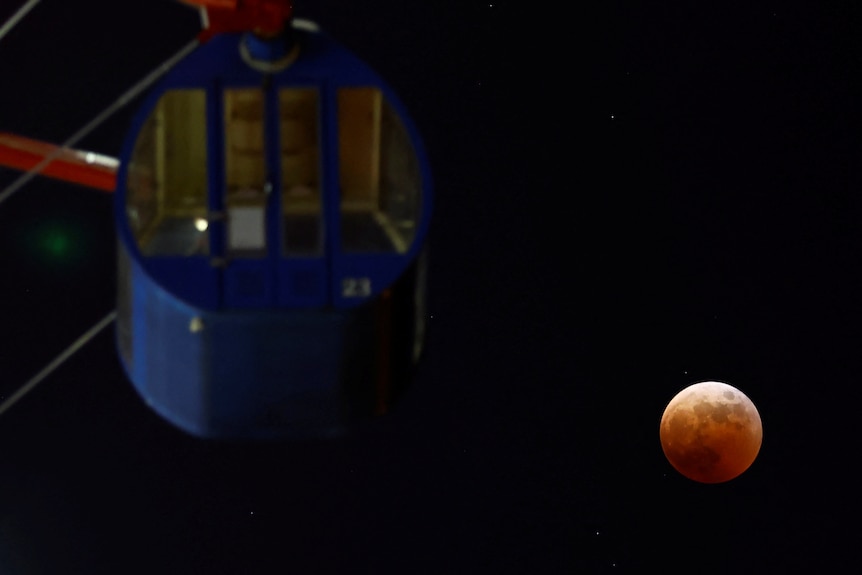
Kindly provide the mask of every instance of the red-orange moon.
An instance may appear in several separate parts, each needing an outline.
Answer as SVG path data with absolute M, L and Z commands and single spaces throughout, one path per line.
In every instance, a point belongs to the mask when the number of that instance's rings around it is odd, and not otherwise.
M 671 465 L 685 477 L 703 483 L 721 483 L 737 477 L 750 467 L 758 455 L 762 441 L 762 424 L 760 416 L 754 404 L 744 393 L 729 384 L 713 381 L 706 381 L 691 385 L 678 393 L 668 404 L 661 419 L 660 438 L 664 453 Z

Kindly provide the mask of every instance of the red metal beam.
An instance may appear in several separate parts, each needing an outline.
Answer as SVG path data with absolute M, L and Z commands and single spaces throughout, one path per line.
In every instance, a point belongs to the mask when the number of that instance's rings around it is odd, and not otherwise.
M 189 5 L 196 6 L 205 11 L 206 15 L 207 28 L 199 34 L 198 38 L 202 43 L 207 41 L 216 34 L 250 31 L 264 37 L 274 37 L 282 31 L 293 14 L 292 0 L 178 0 Z
M 51 155 L 56 156 L 39 172 L 45 176 L 94 188 L 102 191 L 113 192 L 116 186 L 116 178 L 119 162 L 114 158 L 90 152 L 67 149 L 62 149 L 56 145 L 6 133 L 0 132 L 0 165 L 23 171 L 31 171 Z

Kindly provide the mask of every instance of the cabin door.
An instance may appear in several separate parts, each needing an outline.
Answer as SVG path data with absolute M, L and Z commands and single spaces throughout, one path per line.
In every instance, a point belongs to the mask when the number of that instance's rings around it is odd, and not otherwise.
M 320 91 L 316 87 L 296 86 L 292 87 L 229 87 L 221 91 L 221 108 L 224 186 L 222 192 L 224 218 L 222 291 L 225 308 L 275 308 L 320 307 L 328 303 L 327 276 L 320 160 Z

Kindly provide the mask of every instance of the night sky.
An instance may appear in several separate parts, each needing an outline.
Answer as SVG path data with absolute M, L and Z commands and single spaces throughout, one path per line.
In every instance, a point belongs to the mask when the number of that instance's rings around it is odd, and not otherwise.
M 0 418 L 0 574 L 348 573 L 409 574 L 669 572 L 848 572 L 858 565 L 858 452 L 862 326 L 862 211 L 860 166 L 862 12 L 824 8 L 820 2 L 692 3 L 688 8 L 552 8 L 556 3 L 308 0 L 296 3 L 296 15 L 310 19 L 374 67 L 400 95 L 423 134 L 432 165 L 436 199 L 430 247 L 429 342 L 417 379 L 394 411 L 337 440 L 255 444 L 206 441 L 183 435 L 149 410 L 126 381 L 109 331 L 100 335 Z M 0 207 L 0 400 L 11 394 L 115 306 L 115 251 L 111 195 L 37 178 Z M 199 30 L 197 14 L 171 1 L 45 0 L 0 45 L 0 130 L 61 143 Z M 754 401 L 763 419 L 764 437 L 759 459 L 741 477 L 724 484 L 700 485 L 678 474 L 663 457 L 657 428 L 665 405 L 683 387 L 707 379 L 736 385 Z M 116 156 L 135 108 L 133 104 L 83 140 L 79 147 Z M 8 1 L 0 9 L 1 23 L 24 1 Z M 0 190 L 17 175 L 0 169 Z

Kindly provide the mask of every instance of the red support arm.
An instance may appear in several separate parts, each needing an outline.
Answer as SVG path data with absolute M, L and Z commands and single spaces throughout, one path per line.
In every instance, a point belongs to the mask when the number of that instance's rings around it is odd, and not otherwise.
M 120 161 L 113 158 L 96 153 L 66 149 L 61 150 L 59 146 L 7 133 L 0 132 L 0 165 L 28 172 L 37 166 L 50 155 L 57 154 L 41 171 L 42 175 L 112 193 L 116 186 L 116 176 Z
M 207 28 L 199 34 L 199 40 L 204 43 L 216 34 L 236 32 L 251 31 L 265 37 L 277 36 L 283 29 L 292 16 L 292 0 L 178 0 L 183 3 L 199 7 L 206 13 Z

